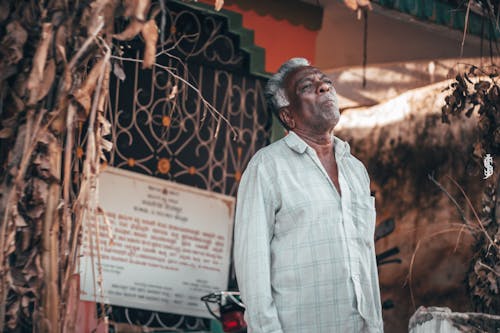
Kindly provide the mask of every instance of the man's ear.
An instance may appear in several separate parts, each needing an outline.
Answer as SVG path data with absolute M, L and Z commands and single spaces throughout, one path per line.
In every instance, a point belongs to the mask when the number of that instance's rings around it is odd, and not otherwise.
M 289 108 L 287 107 L 285 107 L 280 109 L 279 114 L 280 120 L 285 124 L 286 124 L 289 129 L 294 129 L 295 127 L 295 121 L 293 118 L 293 116 Z

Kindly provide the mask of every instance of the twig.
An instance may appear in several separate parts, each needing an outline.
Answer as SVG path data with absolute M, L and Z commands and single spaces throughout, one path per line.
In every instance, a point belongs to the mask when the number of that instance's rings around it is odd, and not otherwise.
M 198 95 L 203 103 L 210 111 L 216 115 L 228 125 L 235 138 L 237 136 L 237 132 L 226 117 L 225 117 L 206 100 L 202 95 L 198 88 L 197 88 L 180 76 L 174 73 L 169 67 L 165 66 L 155 63 L 153 65 L 166 71 L 171 75 L 179 80 L 195 91 Z M 142 63 L 143 61 L 139 59 L 134 59 L 116 56 L 111 55 L 111 58 L 120 60 L 125 61 L 137 62 Z
M 66 137 L 65 152 L 64 165 L 63 188 L 63 197 L 64 203 L 63 222 L 63 236 L 64 242 L 69 242 L 68 226 L 66 226 L 69 216 L 70 189 L 71 177 L 71 158 L 72 154 L 73 142 L 74 117 L 76 113 L 76 108 L 74 104 L 70 103 L 67 114 L 66 125 L 67 132 Z
M 500 277 L 500 274 L 498 273 L 489 266 L 485 264 L 484 265 L 481 261 L 477 261 L 478 264 L 482 267 L 487 269 L 496 275 Z
M 459 246 L 460 240 L 461 237 L 464 231 L 464 227 L 466 226 L 462 226 L 459 234 L 457 238 L 453 252 L 454 253 L 456 252 Z M 471 234 L 473 235 L 472 232 Z
M 490 243 L 490 246 L 492 246 L 498 250 L 500 247 L 494 243 L 490 236 L 483 226 L 479 217 L 471 202 L 469 198 L 466 194 L 463 189 L 451 176 L 447 176 L 457 187 L 461 192 L 465 198 L 475 217 L 479 226 L 483 232 Z
M 437 186 L 438 186 L 440 190 L 444 192 L 456 207 L 458 210 L 460 214 L 460 216 L 462 220 L 471 232 L 472 233 L 473 229 L 472 231 L 471 225 L 467 218 L 466 219 L 465 213 L 458 203 L 457 202 L 453 197 L 431 174 L 428 174 L 428 178 Z
M 71 162 L 73 143 L 74 117 L 76 113 L 76 106 L 71 102 L 68 107 L 66 122 L 66 142 L 64 152 L 65 155 L 64 160 L 63 183 L 63 198 L 64 206 L 61 227 L 61 255 L 63 259 L 63 265 L 61 265 L 61 273 L 60 275 L 63 282 L 62 285 L 62 293 L 61 297 L 65 304 L 70 304 L 68 298 L 71 281 L 65 279 L 67 271 L 64 271 L 64 267 L 71 266 L 70 262 L 71 258 L 69 258 L 70 230 L 71 225 L 70 200 L 71 167 Z M 65 315 L 63 319 L 64 321 L 63 328 L 66 324 L 67 319 Z
M 88 37 L 78 51 L 73 57 L 70 61 L 68 67 L 69 70 L 73 69 L 80 57 L 86 52 L 88 48 L 91 44 L 96 38 L 96 37 L 103 27 L 104 26 L 104 22 L 105 21 L 101 20 L 97 28 L 95 29 L 93 34 Z
M 425 241 L 442 234 L 456 231 L 460 231 L 463 229 L 461 228 L 452 228 L 448 229 L 442 230 L 433 234 L 418 241 L 414 251 L 411 258 L 408 276 L 408 282 L 410 293 L 412 304 L 415 310 L 416 310 L 415 299 L 412 286 L 412 282 L 413 268 L 416 255 L 417 252 L 422 242 Z
M 468 2 L 466 14 L 465 19 L 464 27 L 464 31 L 461 45 L 460 58 L 462 58 L 463 54 L 465 39 L 467 34 L 467 30 L 469 17 L 471 4 L 472 0 L 469 0 Z

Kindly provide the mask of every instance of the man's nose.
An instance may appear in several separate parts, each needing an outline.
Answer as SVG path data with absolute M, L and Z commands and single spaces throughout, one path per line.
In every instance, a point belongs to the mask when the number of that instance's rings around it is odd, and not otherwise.
M 318 93 L 325 93 L 330 91 L 331 90 L 331 86 L 328 83 L 324 82 L 320 82 L 317 89 Z

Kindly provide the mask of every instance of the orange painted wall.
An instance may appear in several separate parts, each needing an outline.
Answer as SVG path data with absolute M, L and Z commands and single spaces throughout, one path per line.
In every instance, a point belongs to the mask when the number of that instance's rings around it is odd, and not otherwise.
M 275 72 L 283 62 L 292 57 L 304 57 L 314 64 L 315 60 L 316 40 L 318 32 L 309 30 L 301 25 L 293 25 L 285 20 L 278 20 L 269 15 L 262 16 L 251 10 L 247 11 L 242 9 L 236 5 L 224 5 L 223 9 L 229 10 L 239 13 L 243 16 L 243 27 L 254 31 L 254 41 L 256 45 L 265 49 L 266 59 L 265 68 L 267 72 Z M 199 1 L 212 5 L 214 4 L 214 0 L 201 0 Z

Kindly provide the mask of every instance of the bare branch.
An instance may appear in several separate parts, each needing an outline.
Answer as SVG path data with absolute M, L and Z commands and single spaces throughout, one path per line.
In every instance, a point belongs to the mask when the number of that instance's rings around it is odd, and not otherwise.
M 233 138 L 237 138 L 238 133 L 236 131 L 227 118 L 225 117 L 206 100 L 202 95 L 198 88 L 194 86 L 186 80 L 177 74 L 173 72 L 172 68 L 155 63 L 154 66 L 164 70 L 177 79 L 182 82 L 197 93 L 203 104 L 207 108 L 211 111 L 213 116 L 217 116 L 220 118 L 219 121 L 224 121 L 228 126 L 233 134 Z M 142 63 L 143 61 L 139 59 L 134 59 L 123 57 L 115 56 L 111 56 L 111 58 L 120 60 L 125 61 L 137 62 Z

